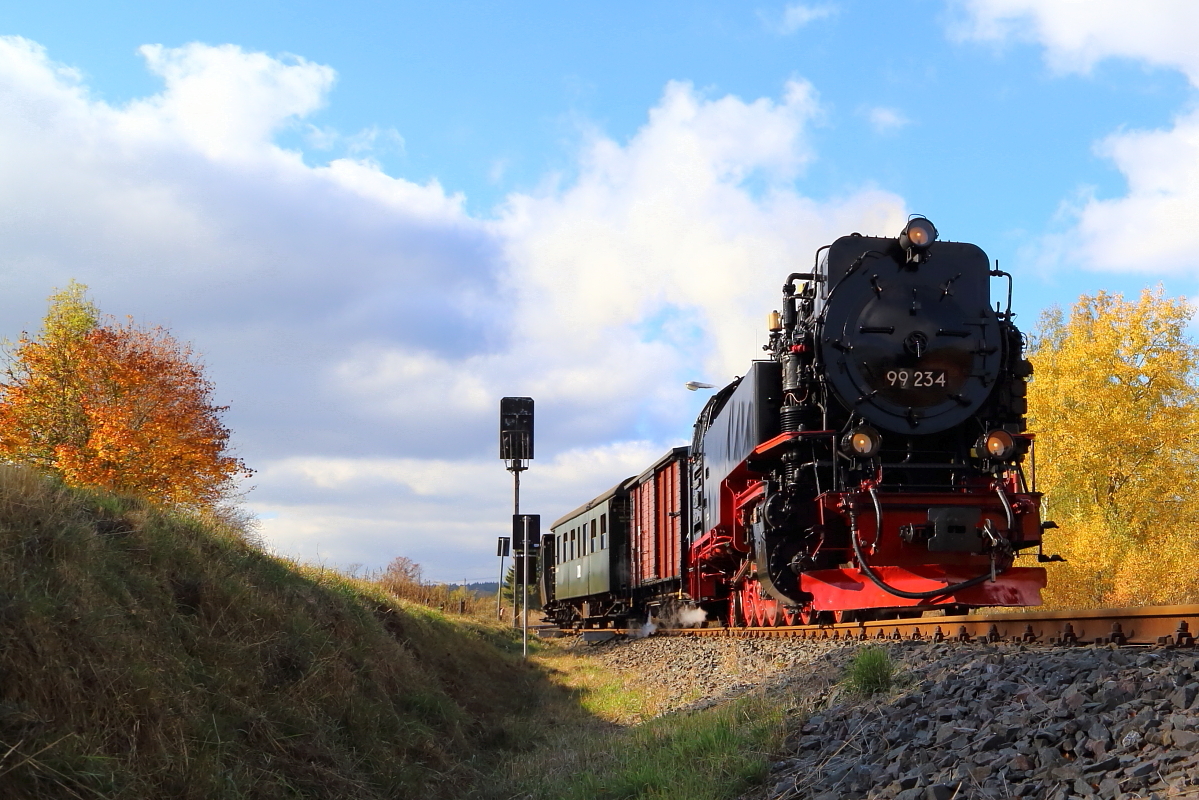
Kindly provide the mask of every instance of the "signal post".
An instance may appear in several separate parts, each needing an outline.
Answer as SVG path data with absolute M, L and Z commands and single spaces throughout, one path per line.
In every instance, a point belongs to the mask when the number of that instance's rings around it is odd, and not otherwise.
M 528 469 L 527 462 L 533 460 L 534 400 L 529 397 L 503 397 L 500 403 L 500 457 L 514 477 L 514 505 L 512 539 L 514 553 L 514 586 L 513 609 L 514 626 L 517 615 L 517 595 L 518 588 L 523 598 L 521 619 L 523 655 L 527 658 L 528 626 L 528 588 L 530 568 L 539 540 L 539 515 L 520 515 L 520 473 Z

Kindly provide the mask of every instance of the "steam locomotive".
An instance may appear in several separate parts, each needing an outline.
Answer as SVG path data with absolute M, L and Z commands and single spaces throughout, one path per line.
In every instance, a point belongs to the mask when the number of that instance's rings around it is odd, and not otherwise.
M 918 616 L 932 608 L 957 613 L 971 607 L 1039 605 L 1047 574 L 1042 566 L 1014 566 L 1017 555 L 1035 549 L 1037 562 L 1052 560 L 1041 552 L 1040 494 L 1036 492 L 1033 436 L 1026 431 L 1026 379 L 1033 373 L 1011 310 L 1011 275 L 991 266 L 983 250 L 971 244 L 940 241 L 931 221 L 914 216 L 895 239 L 849 234 L 818 250 L 812 273 L 791 273 L 782 288 L 782 310 L 769 313 L 769 358 L 753 361 L 747 373 L 715 393 L 699 415 L 690 447 L 675 448 L 647 468 L 554 522 L 542 543 L 541 578 L 546 616 L 561 626 L 603 626 L 648 616 L 756 627 Z M 991 278 L 1007 278 L 1007 305 L 991 304 Z

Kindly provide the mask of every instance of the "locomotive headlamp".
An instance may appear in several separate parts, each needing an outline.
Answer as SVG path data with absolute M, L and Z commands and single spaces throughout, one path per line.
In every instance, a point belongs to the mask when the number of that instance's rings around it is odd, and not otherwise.
M 988 433 L 980 443 L 981 454 L 989 458 L 1001 460 L 1006 460 L 1014 454 L 1016 445 L 1012 435 L 1003 430 L 993 430 Z
M 849 432 L 842 440 L 841 445 L 843 450 L 852 455 L 859 457 L 871 457 L 877 454 L 881 448 L 881 437 L 877 430 L 869 426 L 861 426 Z
M 934 226 L 927 218 L 917 217 L 910 220 L 899 236 L 899 246 L 906 250 L 924 251 L 937 239 L 937 232 Z

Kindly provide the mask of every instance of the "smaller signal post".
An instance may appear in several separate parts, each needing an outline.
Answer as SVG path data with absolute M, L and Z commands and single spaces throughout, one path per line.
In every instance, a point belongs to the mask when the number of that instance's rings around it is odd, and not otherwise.
M 502 620 L 502 585 L 504 581 L 504 560 L 509 555 L 510 545 L 510 537 L 499 537 L 497 545 L 497 555 L 500 559 L 500 563 L 499 576 L 497 584 L 497 619 Z
M 533 442 L 534 400 L 529 397 L 502 397 L 500 404 L 500 457 L 506 464 L 506 469 L 514 474 L 514 521 L 520 517 L 520 473 L 528 468 L 526 462 L 533 459 Z M 525 567 L 516 569 L 514 573 L 514 599 L 513 606 L 514 624 L 517 612 L 516 592 L 519 587 L 523 595 L 522 633 L 524 657 L 527 657 L 527 613 L 528 609 L 527 570 L 530 549 L 526 540 L 523 547 L 518 547 L 521 556 L 513 561 Z M 527 538 L 528 530 L 526 523 L 523 533 Z M 522 582 L 522 571 L 525 578 Z

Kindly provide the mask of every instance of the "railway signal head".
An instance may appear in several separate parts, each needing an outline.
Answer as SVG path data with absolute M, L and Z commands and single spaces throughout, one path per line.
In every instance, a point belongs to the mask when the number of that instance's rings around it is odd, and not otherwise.
M 534 400 L 528 397 L 503 397 L 500 404 L 500 459 L 507 461 L 533 460 L 534 455 L 533 439 L 534 423 Z

